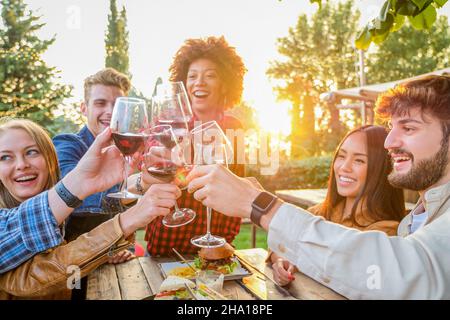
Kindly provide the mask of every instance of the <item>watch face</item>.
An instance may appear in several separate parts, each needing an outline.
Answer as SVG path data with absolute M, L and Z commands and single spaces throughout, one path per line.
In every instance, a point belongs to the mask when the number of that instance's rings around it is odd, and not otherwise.
M 273 202 L 275 198 L 271 194 L 264 192 L 262 192 L 255 200 L 254 204 L 262 210 L 264 210 Z

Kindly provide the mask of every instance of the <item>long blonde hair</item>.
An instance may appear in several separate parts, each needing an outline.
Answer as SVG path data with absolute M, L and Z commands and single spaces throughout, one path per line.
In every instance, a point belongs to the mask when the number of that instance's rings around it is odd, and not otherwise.
M 28 133 L 35 142 L 39 150 L 43 156 L 48 169 L 48 177 L 47 182 L 43 191 L 51 188 L 58 182 L 60 175 L 57 156 L 55 148 L 47 132 L 39 125 L 30 120 L 9 118 L 0 118 L 0 135 L 11 129 L 21 129 Z M 13 208 L 21 204 L 17 199 L 15 199 L 8 189 L 4 185 L 0 180 L 0 208 Z

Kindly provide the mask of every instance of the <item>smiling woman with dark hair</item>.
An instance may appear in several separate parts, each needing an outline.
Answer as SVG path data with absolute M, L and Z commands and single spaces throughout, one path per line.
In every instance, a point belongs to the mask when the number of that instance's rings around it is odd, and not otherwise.
M 361 127 L 349 132 L 343 139 L 337 148 L 331 165 L 327 196 L 324 202 L 308 209 L 313 214 L 324 217 L 326 220 L 364 231 L 375 230 L 382 231 L 391 236 L 396 235 L 399 223 L 405 214 L 405 207 L 402 189 L 393 187 L 388 180 L 388 176 L 392 169 L 392 165 L 387 151 L 383 146 L 388 133 L 384 127 L 369 125 Z M 273 253 L 270 257 L 273 263 L 274 277 L 283 286 L 293 280 L 294 266 Z

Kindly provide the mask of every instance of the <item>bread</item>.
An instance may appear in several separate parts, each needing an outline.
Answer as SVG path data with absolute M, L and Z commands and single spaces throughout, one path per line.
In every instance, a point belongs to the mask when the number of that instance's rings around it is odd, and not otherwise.
M 208 260 L 216 260 L 225 259 L 231 257 L 234 253 L 234 249 L 230 244 L 226 243 L 225 243 L 225 245 L 220 247 L 212 248 L 203 248 L 199 251 L 198 255 L 203 259 Z
M 190 288 L 194 288 L 195 287 L 195 283 L 188 279 L 176 276 L 168 276 L 162 283 L 160 287 L 159 292 L 169 291 L 180 290 L 178 289 L 183 289 L 185 288 L 185 284 L 189 286 Z

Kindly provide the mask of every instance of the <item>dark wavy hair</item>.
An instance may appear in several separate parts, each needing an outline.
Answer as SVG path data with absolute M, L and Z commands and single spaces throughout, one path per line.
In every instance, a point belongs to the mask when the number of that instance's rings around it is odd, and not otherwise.
M 235 48 L 229 45 L 223 36 L 219 37 L 210 36 L 205 39 L 189 39 L 185 41 L 183 46 L 176 52 L 170 70 L 170 81 L 182 81 L 186 85 L 187 74 L 189 67 L 195 60 L 202 59 L 206 59 L 215 63 L 218 68 L 218 73 L 225 91 L 224 104 L 224 110 L 232 107 L 236 104 L 240 102 L 243 89 L 243 77 L 246 71 L 242 58 L 237 54 Z
M 360 201 L 365 201 L 369 217 L 372 221 L 391 220 L 401 221 L 405 214 L 405 207 L 403 190 L 392 186 L 388 181 L 387 177 L 392 169 L 392 164 L 387 151 L 384 147 L 384 142 L 388 133 L 383 126 L 366 125 L 351 131 L 344 137 L 337 148 L 332 162 L 328 184 L 328 190 L 327 195 L 319 210 L 321 215 L 330 220 L 334 208 L 340 203 L 345 200 L 345 197 L 339 195 L 337 189 L 336 176 L 334 172 L 334 164 L 340 149 L 345 140 L 351 135 L 357 132 L 365 133 L 368 152 L 367 176 L 366 181 L 361 191 L 357 196 L 351 212 L 353 223 L 360 226 L 355 219 L 355 213 Z

